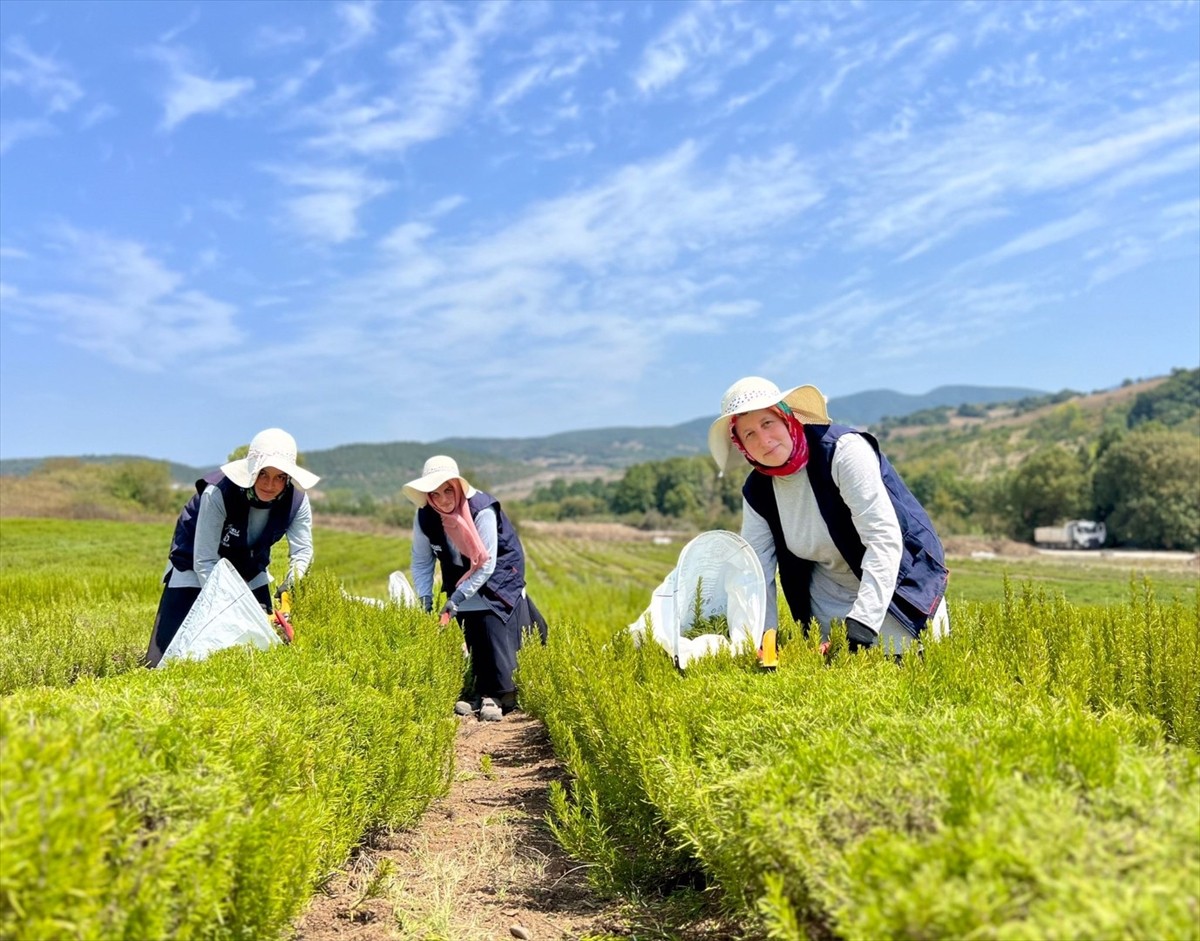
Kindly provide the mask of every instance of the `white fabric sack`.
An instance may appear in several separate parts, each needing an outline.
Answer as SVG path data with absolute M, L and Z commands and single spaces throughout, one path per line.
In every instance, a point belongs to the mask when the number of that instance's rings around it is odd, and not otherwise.
M 419 599 L 403 572 L 397 570 L 391 573 L 388 580 L 388 592 L 390 601 L 402 607 L 411 607 L 419 605 Z M 351 595 L 342 588 L 342 594 L 344 598 L 377 607 L 385 607 L 387 602 L 369 597 Z
M 238 645 L 250 645 L 262 650 L 283 642 L 268 622 L 263 610 L 243 579 L 228 560 L 221 558 L 217 563 L 189 612 L 159 663 L 160 667 L 175 659 L 204 659 L 215 651 Z
M 684 546 L 676 566 L 652 595 L 649 608 L 629 627 L 639 642 L 647 632 L 674 657 L 678 666 L 683 667 L 692 659 L 723 648 L 740 649 L 748 640 L 756 651 L 760 647 L 765 627 L 766 590 L 763 572 L 755 552 L 738 534 L 722 530 L 703 533 Z M 701 611 L 704 617 L 725 614 L 731 638 L 716 634 L 704 634 L 692 639 L 680 635 L 691 629 L 698 579 L 702 586 Z
M 395 571 L 390 574 L 388 584 L 389 598 L 398 605 L 405 607 L 411 607 L 419 604 L 419 599 L 410 583 L 401 571 Z

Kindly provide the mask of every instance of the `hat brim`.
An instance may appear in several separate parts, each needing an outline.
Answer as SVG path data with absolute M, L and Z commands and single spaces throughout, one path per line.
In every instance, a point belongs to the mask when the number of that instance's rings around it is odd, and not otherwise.
M 284 459 L 276 459 L 263 467 L 274 467 L 286 474 L 293 483 L 302 490 L 306 491 L 316 486 L 321 477 L 298 466 L 295 462 Z M 249 457 L 223 464 L 220 469 L 223 474 L 237 485 L 244 488 L 252 487 L 259 469 L 252 470 Z
M 824 395 L 814 385 L 801 385 L 784 392 L 778 401 L 759 404 L 734 414 L 741 414 L 776 405 L 781 401 L 787 404 L 797 418 L 804 424 L 829 424 L 830 420 Z M 708 432 L 708 443 L 711 454 L 721 473 L 747 468 L 751 466 L 742 453 L 733 443 L 730 437 L 729 428 L 733 415 L 722 415 L 713 422 Z
M 477 493 L 476 489 L 462 476 L 448 471 L 437 471 L 409 482 L 402 487 L 402 492 L 418 508 L 426 505 L 428 501 L 427 494 L 439 488 L 451 479 L 458 479 L 463 487 L 464 495 L 468 500 Z

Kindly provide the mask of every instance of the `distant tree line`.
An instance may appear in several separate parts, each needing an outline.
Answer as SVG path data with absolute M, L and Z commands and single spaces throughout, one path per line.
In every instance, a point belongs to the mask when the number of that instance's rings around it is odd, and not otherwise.
M 606 481 L 602 479 L 566 481 L 559 479 L 538 488 L 520 504 L 519 513 L 530 518 L 558 520 L 604 517 L 616 519 L 649 529 L 688 524 L 697 528 L 734 528 L 741 508 L 741 478 L 736 475 L 719 478 L 710 457 L 691 456 L 641 463 L 629 467 L 620 480 Z

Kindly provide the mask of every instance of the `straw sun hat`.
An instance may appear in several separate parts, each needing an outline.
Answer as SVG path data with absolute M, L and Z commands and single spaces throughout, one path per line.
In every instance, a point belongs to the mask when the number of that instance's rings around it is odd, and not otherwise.
M 320 478 L 297 465 L 297 448 L 295 440 L 289 433 L 277 428 L 271 428 L 257 433 L 250 443 L 246 457 L 220 466 L 221 472 L 238 486 L 246 488 L 253 486 L 261 469 L 272 467 L 284 472 L 302 490 L 307 491 L 316 485 Z
M 729 429 L 732 417 L 785 402 L 801 422 L 812 424 L 826 424 L 830 423 L 824 395 L 813 385 L 801 385 L 783 392 L 772 382 L 760 377 L 745 377 L 729 387 L 722 399 L 720 416 L 710 426 L 708 441 L 710 452 L 721 473 L 749 466 L 740 450 L 736 448 L 730 438 Z
M 439 488 L 450 479 L 458 479 L 462 486 L 466 499 L 471 497 L 477 492 L 461 474 L 455 459 L 444 455 L 435 455 L 426 460 L 422 472 L 422 476 L 411 481 L 402 488 L 404 494 L 419 508 L 427 504 L 427 494 Z

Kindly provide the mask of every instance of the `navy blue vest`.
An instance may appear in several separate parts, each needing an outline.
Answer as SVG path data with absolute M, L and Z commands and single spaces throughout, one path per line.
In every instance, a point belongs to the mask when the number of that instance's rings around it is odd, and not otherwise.
M 852 516 L 833 481 L 831 467 L 836 442 L 843 434 L 859 434 L 870 443 L 879 458 L 881 474 L 898 519 L 904 543 L 895 591 L 888 610 L 915 638 L 924 629 L 944 596 L 949 574 L 945 564 L 944 551 L 928 515 L 881 451 L 874 436 L 843 425 L 805 425 L 803 429 L 809 445 L 808 476 L 820 511 L 838 551 L 861 580 L 864 547 L 853 524 Z M 742 489 L 749 505 L 767 521 L 774 538 L 779 569 L 779 581 L 795 621 L 806 629 L 812 614 L 808 588 L 814 562 L 796 557 L 787 550 L 771 477 L 753 470 Z
M 193 569 L 196 522 L 202 493 L 211 483 L 221 491 L 226 511 L 218 552 L 219 557 L 228 559 L 247 582 L 266 570 L 270 562 L 270 548 L 283 537 L 299 510 L 305 494 L 289 481 L 287 488 L 271 504 L 266 525 L 257 543 L 251 547 L 246 543 L 250 504 L 244 489 L 233 483 L 219 469 L 196 481 L 196 493 L 186 504 L 177 521 L 169 558 L 173 567 L 181 572 Z
M 487 507 L 494 507 L 497 516 L 498 544 L 496 565 L 493 573 L 477 593 L 494 612 L 507 621 L 519 601 L 525 585 L 525 559 L 522 546 L 510 521 L 501 508 L 500 503 L 487 493 L 476 491 L 475 495 L 469 498 L 468 504 L 472 519 Z M 443 588 L 449 596 L 468 569 L 468 565 L 455 564 L 452 560 L 440 513 L 427 505 L 417 511 L 419 526 L 430 542 L 434 553 L 440 563 Z

